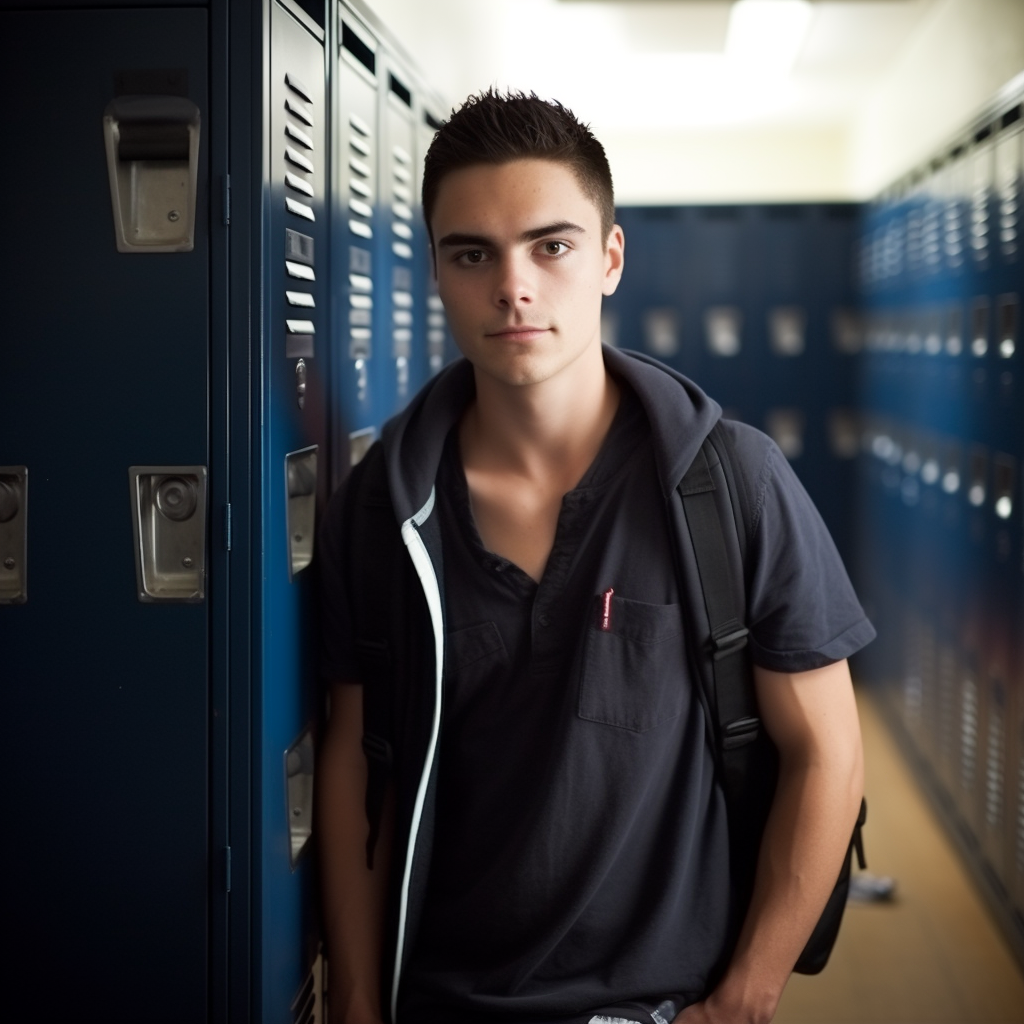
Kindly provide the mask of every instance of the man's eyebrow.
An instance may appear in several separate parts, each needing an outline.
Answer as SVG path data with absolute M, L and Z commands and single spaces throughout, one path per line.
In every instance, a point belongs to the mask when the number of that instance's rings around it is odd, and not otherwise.
M 560 221 L 554 223 L 533 228 L 523 232 L 519 237 L 519 241 L 524 242 L 532 241 L 554 234 L 579 233 L 585 233 L 585 228 L 573 222 L 567 221 Z M 484 247 L 494 247 L 494 241 L 487 236 L 455 232 L 442 237 L 437 243 L 438 248 L 469 245 Z
M 532 241 L 550 235 L 572 233 L 585 233 L 585 228 L 573 222 L 561 221 L 552 224 L 528 230 L 520 236 L 520 241 Z

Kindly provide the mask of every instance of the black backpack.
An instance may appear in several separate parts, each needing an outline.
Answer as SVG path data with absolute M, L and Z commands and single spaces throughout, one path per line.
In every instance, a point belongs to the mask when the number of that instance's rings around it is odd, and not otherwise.
M 699 653 L 698 672 L 728 811 L 733 882 L 741 907 L 749 904 L 762 833 L 775 791 L 778 763 L 775 747 L 761 726 L 747 644 L 744 567 L 748 526 L 745 484 L 732 470 L 736 460 L 728 434 L 716 423 L 678 487 L 686 523 L 695 554 L 707 616 L 704 635 L 690 637 L 690 649 Z M 390 507 L 381 450 L 377 445 L 353 471 L 349 484 L 359 492 L 349 503 L 350 517 L 346 525 L 361 540 L 353 546 L 354 570 L 364 586 L 355 609 L 356 646 L 369 676 L 383 678 L 377 667 L 388 648 L 386 624 L 392 621 L 390 586 L 404 577 L 399 564 L 406 557 Z M 387 684 L 364 687 L 364 748 L 369 768 L 365 807 L 370 827 L 366 850 L 371 867 L 384 799 L 392 767 L 392 712 Z M 861 869 L 865 867 L 861 835 L 867 808 L 863 802 L 836 886 L 794 970 L 809 975 L 823 970 L 837 936 L 848 893 L 852 851 L 856 848 Z M 715 501 L 716 478 L 729 500 Z M 702 631 L 696 623 L 686 622 L 689 634 Z M 724 510 L 732 509 L 731 524 L 723 523 Z
M 761 839 L 777 781 L 778 757 L 774 746 L 761 724 L 747 642 L 748 631 L 745 625 L 745 584 L 741 567 L 745 565 L 749 507 L 743 479 L 732 472 L 736 459 L 728 433 L 716 423 L 678 487 L 699 573 L 707 620 L 704 636 L 691 636 L 691 649 L 698 652 L 699 674 L 714 730 L 717 763 L 728 809 L 732 876 L 742 907 L 749 904 Z M 866 868 L 861 832 L 866 819 L 866 802 L 862 800 L 854 831 L 834 889 L 819 920 L 794 968 L 797 973 L 816 974 L 824 968 L 836 939 L 848 896 L 852 852 L 856 850 L 860 869 Z M 716 476 L 724 488 L 729 502 L 715 502 Z M 722 505 L 732 510 L 733 529 L 723 523 Z M 738 558 L 729 559 L 728 543 L 739 545 Z M 697 632 L 693 623 L 688 623 L 689 632 Z

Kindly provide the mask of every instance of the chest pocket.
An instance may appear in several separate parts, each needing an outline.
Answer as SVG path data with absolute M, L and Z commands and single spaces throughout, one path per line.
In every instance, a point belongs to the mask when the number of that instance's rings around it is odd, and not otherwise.
M 680 715 L 685 706 L 687 667 L 680 605 L 656 605 L 612 597 L 609 627 L 606 631 L 591 625 L 585 638 L 580 684 L 578 714 L 581 719 L 642 733 Z

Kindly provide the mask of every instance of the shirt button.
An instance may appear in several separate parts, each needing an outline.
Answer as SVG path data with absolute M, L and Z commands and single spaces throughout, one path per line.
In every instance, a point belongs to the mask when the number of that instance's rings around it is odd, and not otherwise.
M 503 563 L 494 563 L 494 570 L 499 573 L 504 571 L 505 567 Z
M 545 627 L 550 625 L 550 617 L 546 614 L 542 614 L 538 616 L 538 621 L 540 625 Z

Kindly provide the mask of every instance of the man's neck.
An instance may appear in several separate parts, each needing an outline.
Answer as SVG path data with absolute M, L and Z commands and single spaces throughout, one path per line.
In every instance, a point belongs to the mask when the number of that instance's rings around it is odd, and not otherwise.
M 528 386 L 509 386 L 477 372 L 477 396 L 466 412 L 459 430 L 464 465 L 492 473 L 503 473 L 571 490 L 584 474 L 602 445 L 619 404 L 619 387 L 606 370 L 599 350 L 572 374 L 560 374 L 548 380 Z

